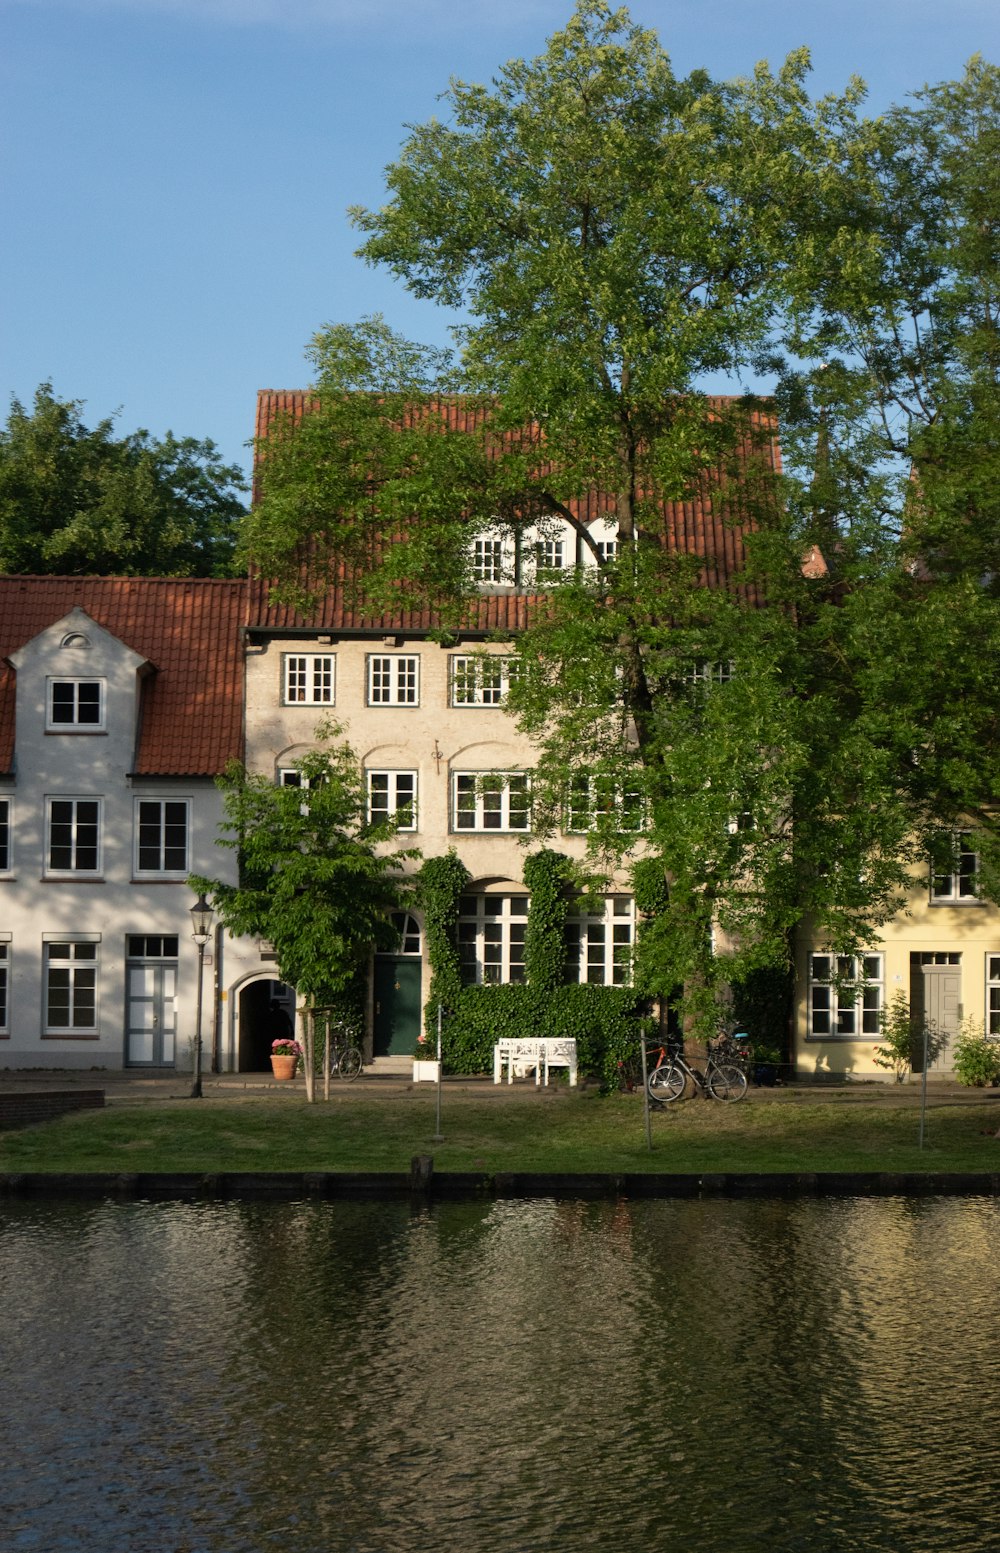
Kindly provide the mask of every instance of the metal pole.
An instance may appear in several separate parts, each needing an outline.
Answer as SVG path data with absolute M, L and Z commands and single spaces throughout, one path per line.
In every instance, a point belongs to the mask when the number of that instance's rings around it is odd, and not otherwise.
M 202 1039 L 203 989 L 203 974 L 205 946 L 204 942 L 198 942 L 198 971 L 196 1013 L 196 1027 L 193 1060 L 193 1080 L 189 1098 L 202 1098 L 202 1080 L 201 1073 Z
M 651 1152 L 653 1148 L 651 1126 L 651 1120 L 647 1079 L 647 1060 L 645 1034 L 640 1030 L 641 1061 L 645 1133 L 646 1132 L 647 1149 Z
M 442 1083 L 443 1064 L 442 1059 L 442 1006 L 439 1001 L 437 1012 L 437 1036 L 436 1053 L 438 1069 L 436 1099 L 436 1130 L 432 1140 L 436 1142 L 444 1141 L 441 1129 Z
M 919 1134 L 918 1147 L 922 1150 L 924 1146 L 925 1116 L 926 1108 L 928 1054 L 928 1025 L 925 1019 L 923 1034 L 923 1053 Z

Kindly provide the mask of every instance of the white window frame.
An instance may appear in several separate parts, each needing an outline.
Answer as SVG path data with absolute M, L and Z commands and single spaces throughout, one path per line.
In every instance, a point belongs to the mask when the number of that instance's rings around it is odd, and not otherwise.
M 481 587 L 500 587 L 512 584 L 514 580 L 514 559 L 512 539 L 503 533 L 487 531 L 474 537 L 469 546 L 469 555 L 472 580 Z
M 462 980 L 467 985 L 500 985 L 525 982 L 525 943 L 529 898 L 526 893 L 514 892 L 508 894 L 467 893 L 459 899 L 458 937 Z
M 92 795 L 65 795 L 59 794 L 46 797 L 46 824 L 45 875 L 67 878 L 96 878 L 101 876 L 103 868 L 103 798 Z M 76 861 L 79 845 L 79 827 L 81 823 L 78 810 L 81 804 L 96 805 L 96 862 L 93 868 L 84 868 L 77 866 Z M 52 862 L 53 843 L 53 824 L 67 822 L 55 819 L 53 809 L 55 804 L 69 804 L 73 806 L 73 812 L 69 821 L 71 828 L 70 849 L 73 860 L 67 868 L 56 865 Z
M 13 836 L 14 832 L 13 817 L 14 804 L 11 798 L 2 795 L 0 799 L 0 876 L 8 875 L 13 872 Z
M 400 832 L 416 832 L 418 828 L 418 772 L 413 769 L 374 768 L 366 770 L 367 811 L 369 824 L 375 824 L 393 820 Z M 384 782 L 386 803 L 384 810 L 381 804 L 376 807 L 373 803 L 375 784 Z M 399 818 L 401 811 L 404 818 Z
M 729 683 L 735 674 L 735 663 L 733 659 L 715 660 L 701 658 L 693 661 L 685 672 L 684 677 L 688 684 L 705 686 Z
M 970 835 L 970 831 L 955 831 L 951 838 L 954 867 L 948 872 L 936 869 L 933 858 L 930 867 L 930 904 L 935 905 L 966 906 L 983 904 L 978 892 L 979 854 L 964 844 Z
M 395 653 L 367 654 L 366 666 L 367 705 L 371 707 L 415 707 L 419 705 L 420 678 L 420 655 Z
M 504 833 L 527 834 L 531 828 L 531 773 L 524 771 L 457 771 L 452 773 L 452 831 L 464 834 L 478 833 L 495 834 Z M 515 794 L 519 801 L 514 805 L 511 800 Z
M 643 797 L 640 792 L 626 789 L 612 778 L 589 774 L 578 774 L 572 778 L 566 801 L 565 830 L 567 834 L 584 834 L 600 826 L 612 816 L 616 816 L 615 829 L 621 832 L 638 833 L 645 829 L 646 815 Z
M 450 657 L 449 674 L 452 707 L 470 707 L 489 708 L 501 706 L 509 690 L 515 670 L 515 661 L 511 655 L 477 654 L 457 654 Z
M 635 942 L 635 905 L 632 897 L 623 895 L 608 895 L 598 911 L 579 910 L 568 914 L 566 924 L 566 977 L 567 981 L 612 986 L 630 985 Z
M 12 935 L 8 933 L 0 933 L 0 1035 L 8 1035 L 10 1031 L 10 994 L 12 986 L 11 965 L 11 949 Z
M 66 1038 L 75 1037 L 96 1037 L 99 1033 L 99 1001 L 100 935 L 71 933 L 65 935 L 47 934 L 43 936 L 44 959 L 43 976 L 43 1033 L 47 1036 Z M 53 1001 L 52 972 L 64 970 L 67 976 L 67 1024 L 52 1021 Z M 92 976 L 91 999 L 81 996 L 88 973 Z M 79 1020 L 78 1015 L 85 1010 L 92 1013 L 92 1019 Z M 55 951 L 69 949 L 69 954 L 57 955 Z
M 289 706 L 306 705 L 336 705 L 336 653 L 287 652 L 282 655 L 282 703 Z
M 541 538 L 536 543 L 536 568 L 540 571 L 557 571 L 565 569 L 566 563 L 566 542 L 564 536 Z
M 292 788 L 304 790 L 309 790 L 312 785 L 311 779 L 295 766 L 277 768 L 277 785 L 283 788 Z
M 189 799 L 136 794 L 134 801 L 134 873 L 140 877 L 163 877 L 186 878 L 190 871 L 191 831 L 191 804 Z M 163 861 L 166 849 L 167 805 L 179 806 L 184 812 L 184 858 L 182 863 L 175 867 L 165 867 Z M 143 805 L 158 805 L 160 810 L 158 851 L 161 861 L 158 867 L 143 866 L 141 859 L 142 843 L 142 826 L 141 813 Z
M 105 732 L 106 726 L 106 680 L 96 676 L 57 676 L 48 676 L 46 688 L 46 731 L 55 733 L 88 734 Z M 98 714 L 95 720 L 80 721 L 80 688 L 85 685 L 96 686 L 98 691 Z M 56 686 L 67 686 L 72 688 L 71 718 L 57 720 L 54 715 Z
M 843 956 L 823 951 L 808 954 L 807 1040 L 878 1040 L 881 1035 L 881 1013 L 885 1006 L 884 957 L 881 953 Z M 827 1024 L 828 1029 L 817 1028 L 817 1024 Z
M 988 1038 L 1000 1038 L 1000 955 L 987 952 L 985 956 L 986 987 L 985 996 L 985 1012 L 984 1031 Z

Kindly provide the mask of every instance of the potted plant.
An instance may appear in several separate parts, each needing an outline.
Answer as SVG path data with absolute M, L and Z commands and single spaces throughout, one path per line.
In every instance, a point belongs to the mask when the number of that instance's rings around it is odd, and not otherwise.
M 294 1078 L 299 1059 L 302 1055 L 302 1048 L 298 1042 L 290 1037 L 281 1037 L 273 1041 L 271 1051 L 271 1061 L 273 1073 L 276 1080 L 290 1080 Z
M 425 1033 L 421 1033 L 417 1038 L 413 1064 L 413 1082 L 426 1081 L 437 1082 L 440 1075 L 440 1063 L 434 1058 L 434 1047 L 430 1039 Z

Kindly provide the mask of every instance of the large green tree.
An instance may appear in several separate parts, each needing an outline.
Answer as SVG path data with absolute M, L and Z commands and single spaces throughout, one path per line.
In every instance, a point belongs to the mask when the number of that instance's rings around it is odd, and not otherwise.
M 234 764 L 219 781 L 225 804 L 225 832 L 220 844 L 239 854 L 238 884 L 192 876 L 192 887 L 207 894 L 233 936 L 258 936 L 273 944 L 279 976 L 297 992 L 306 1042 L 305 1070 L 308 1099 L 313 1099 L 312 1009 L 344 1001 L 373 950 L 394 948 L 398 936 L 390 918 L 409 898 L 411 886 L 399 870 L 402 858 L 417 856 L 412 850 L 391 852 L 380 845 L 395 833 L 392 824 L 367 824 L 364 782 L 350 746 L 335 739 L 340 730 L 329 726 L 317 729 L 318 746 L 297 763 L 299 786 L 276 786 L 271 780 Z
M 117 437 L 112 419 L 104 419 L 91 429 L 83 422 L 83 403 L 56 399 L 49 382 L 38 387 L 31 410 L 14 398 L 6 425 L 0 432 L 0 570 L 12 573 L 61 574 L 230 576 L 237 525 L 245 510 L 240 495 L 246 484 L 239 467 L 224 465 L 213 442 L 189 437 L 156 439 L 144 430 Z
M 899 905 L 913 863 L 937 826 L 950 826 L 990 783 L 997 693 L 983 682 L 998 639 L 993 603 L 961 535 L 968 508 L 939 501 L 922 470 L 909 482 L 910 434 L 888 410 L 912 369 L 895 337 L 915 255 L 955 294 L 952 356 L 969 331 L 941 202 L 968 200 L 955 183 L 965 157 L 985 151 L 963 126 L 950 88 L 928 98 L 921 151 L 907 147 L 912 119 L 862 120 L 856 82 L 842 99 L 809 100 L 804 53 L 744 81 L 677 80 L 655 36 L 598 0 L 584 0 L 538 59 L 507 64 L 490 87 L 451 84 L 448 120 L 414 128 L 388 178 L 389 198 L 380 211 L 356 211 L 366 260 L 387 266 L 416 294 L 467 312 L 454 359 L 420 350 L 377 321 L 327 328 L 312 343 L 318 374 L 313 411 L 277 429 L 261 450 L 262 499 L 250 521 L 249 545 L 264 571 L 308 591 L 344 570 L 373 607 L 432 599 L 445 625 L 458 626 L 475 587 L 470 540 L 489 531 L 536 537 L 556 518 L 574 526 L 595 565 L 550 578 L 517 645 L 522 667 L 509 703 L 541 747 L 533 797 L 536 829 L 559 824 L 573 788 L 589 802 L 595 863 L 645 849 L 670 882 L 665 924 L 645 962 L 651 986 L 685 985 L 690 1009 L 708 1019 L 725 982 L 787 959 L 790 931 L 805 918 L 841 950 L 857 949 Z M 673 502 L 707 501 L 745 546 L 737 575 L 711 587 L 710 565 L 676 537 Z M 697 391 L 707 372 L 743 373 L 775 369 L 789 462 L 781 475 L 773 456 L 774 408 L 745 396 L 714 402 Z M 602 559 L 578 507 L 597 491 L 617 519 L 619 556 Z M 948 537 L 949 568 L 922 559 L 932 513 Z M 877 361 L 863 351 L 872 318 L 881 331 Z M 951 458 L 949 480 L 961 484 L 961 459 Z M 974 624 L 958 647 L 965 605 Z M 930 122 L 947 111 L 950 139 Z M 899 668 L 920 685 L 894 686 Z M 929 183 L 938 203 L 920 211 Z M 937 373 L 943 405 L 949 370 Z

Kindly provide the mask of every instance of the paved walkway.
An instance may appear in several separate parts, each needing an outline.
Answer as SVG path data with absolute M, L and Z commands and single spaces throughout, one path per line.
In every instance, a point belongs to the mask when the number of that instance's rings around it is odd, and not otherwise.
M 0 1069 L 0 1094 L 101 1088 L 109 1105 L 130 1105 L 189 1098 L 191 1080 L 189 1073 L 173 1071 L 155 1074 L 109 1069 L 66 1070 Z M 919 1081 L 903 1084 L 853 1081 L 844 1083 L 797 1083 L 772 1087 L 750 1087 L 746 1099 L 752 1104 L 862 1103 L 888 1107 L 915 1107 L 920 1101 Z M 203 1098 L 228 1100 L 255 1099 L 306 1092 L 303 1079 L 277 1083 L 268 1072 L 240 1074 L 206 1074 L 203 1078 Z M 434 1095 L 434 1084 L 413 1084 L 408 1066 L 391 1071 L 368 1067 L 354 1084 L 331 1079 L 331 1093 L 339 1099 L 385 1097 L 417 1094 L 428 1098 Z M 537 1090 L 531 1079 L 495 1086 L 490 1076 L 449 1076 L 442 1083 L 449 1096 L 462 1093 L 503 1103 L 510 1098 L 524 1099 L 536 1092 L 540 1100 L 551 1100 L 568 1091 L 562 1082 Z M 996 1104 L 1000 1124 L 1000 1088 L 978 1089 L 938 1078 L 927 1084 L 928 1107 Z M 640 1104 L 641 1093 L 632 1097 Z

